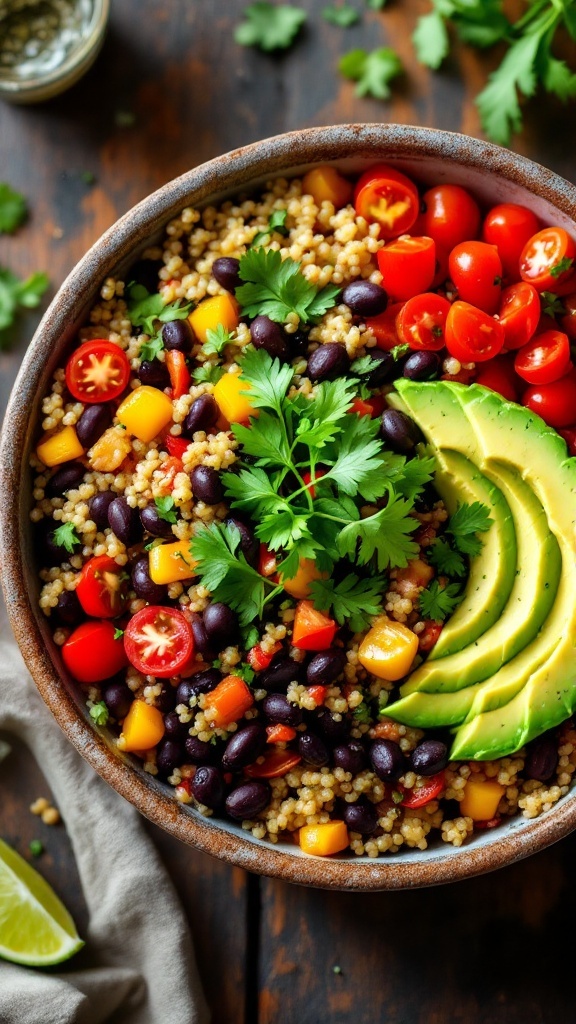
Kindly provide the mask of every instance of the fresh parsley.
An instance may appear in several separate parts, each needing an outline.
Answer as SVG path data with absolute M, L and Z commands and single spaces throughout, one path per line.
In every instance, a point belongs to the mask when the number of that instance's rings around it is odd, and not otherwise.
M 206 332 L 206 340 L 202 346 L 200 353 L 200 357 L 206 357 L 213 354 L 220 355 L 226 346 L 232 342 L 234 335 L 223 326 L 220 322 L 215 329 L 208 328 Z
M 396 361 L 400 360 L 410 349 L 410 345 L 406 343 L 400 343 L 392 348 L 390 351 L 393 358 Z
M 108 709 L 104 701 L 99 701 L 92 706 L 89 713 L 92 720 L 99 726 L 105 726 L 108 722 L 110 717 Z
M 466 565 L 462 554 L 451 547 L 445 539 L 438 539 L 429 547 L 427 556 L 430 564 L 435 567 L 439 574 L 458 577 L 463 577 L 466 573 Z
M 72 522 L 69 521 L 62 524 L 55 529 L 53 535 L 53 541 L 57 546 L 62 547 L 71 555 L 81 546 L 81 541 Z
M 47 275 L 39 272 L 33 274 L 25 280 L 20 279 L 8 269 L 0 267 L 0 350 L 8 346 L 8 338 L 2 333 L 13 325 L 19 312 L 23 309 L 32 309 L 38 306 L 49 283 Z
M 192 374 L 193 380 L 197 383 L 209 383 L 216 384 L 223 375 L 225 370 L 220 366 L 207 363 L 195 369 Z
M 436 579 L 430 583 L 429 587 L 421 591 L 418 598 L 421 614 L 424 618 L 436 621 L 443 621 L 451 615 L 461 600 L 462 595 L 460 583 L 450 583 L 443 588 Z
M 161 497 L 156 497 L 154 500 L 155 507 L 158 514 L 159 518 L 171 524 L 173 524 L 177 522 L 176 514 L 174 510 L 175 506 L 174 498 L 171 496 L 165 496 Z
M 256 248 L 269 243 L 272 234 L 275 233 L 279 234 L 283 237 L 287 237 L 289 232 L 286 226 L 287 209 L 280 209 L 274 210 L 269 219 L 267 230 L 260 231 L 255 235 L 250 244 L 249 248 Z
M 482 541 L 475 535 L 480 532 L 486 532 L 494 521 L 490 517 L 488 507 L 479 502 L 474 502 L 470 504 L 461 503 L 450 519 L 446 530 L 452 537 L 455 546 L 460 553 L 470 556 L 476 556 L 481 552 Z
M 264 314 L 276 322 L 284 322 L 290 313 L 296 313 L 303 323 L 315 322 L 329 309 L 334 306 L 341 289 L 333 285 L 327 285 L 320 289 L 306 279 L 301 270 L 301 264 L 288 257 L 283 259 L 279 251 L 259 248 L 248 250 L 239 260 L 239 274 L 243 284 L 235 290 L 235 296 L 242 308 L 243 314 L 252 317 Z
M 295 40 L 297 35 L 307 18 L 306 12 L 292 5 L 274 4 L 262 0 L 249 5 L 245 10 L 245 20 L 235 30 L 234 37 L 236 42 L 244 46 L 256 46 L 265 52 L 271 52 L 276 50 L 289 48 Z
M 354 574 L 350 574 L 337 583 L 332 579 L 324 579 L 313 581 L 310 587 L 311 595 L 315 607 L 322 611 L 331 611 L 339 624 L 348 623 L 353 634 L 361 632 L 369 627 L 371 617 L 380 614 L 382 607 L 382 595 L 385 590 L 386 580 L 381 576 L 361 578 Z
M 26 201 L 24 196 L 14 190 L 6 183 L 0 181 L 0 233 L 6 233 L 10 234 L 16 231 L 26 219 L 28 211 Z
M 334 5 L 323 8 L 322 12 L 322 16 L 325 21 L 339 27 L 349 27 L 357 23 L 360 19 L 360 14 L 352 7 L 345 3 L 341 6 Z
M 551 292 L 543 291 L 540 295 L 542 307 L 542 312 L 546 315 L 551 317 L 562 316 L 567 312 L 564 305 L 557 295 Z
M 164 343 L 160 334 L 155 334 L 146 341 L 141 344 L 139 354 L 141 361 L 150 361 L 155 359 L 164 348 Z
M 368 52 L 362 49 L 355 49 L 346 54 L 341 58 L 338 66 L 341 73 L 347 78 L 357 82 L 355 92 L 358 97 L 369 96 L 379 99 L 388 99 L 391 94 L 389 83 L 403 72 L 403 65 L 395 51 L 388 47 L 384 47 Z
M 113 639 L 116 640 L 122 639 L 124 635 L 124 630 L 118 627 L 116 627 L 113 635 Z
M 186 319 L 193 305 L 187 302 L 183 303 L 178 299 L 167 305 L 160 293 L 149 293 L 142 284 L 133 283 L 128 286 L 128 316 L 133 326 L 140 326 L 152 338 L 155 334 L 155 324 L 159 321 L 163 323 L 179 319 Z
M 369 724 L 372 720 L 372 714 L 369 705 L 363 700 L 362 703 L 355 708 L 353 712 L 353 717 L 358 724 Z
M 386 4 L 387 0 L 366 0 L 366 4 L 369 9 L 376 10 L 382 10 Z

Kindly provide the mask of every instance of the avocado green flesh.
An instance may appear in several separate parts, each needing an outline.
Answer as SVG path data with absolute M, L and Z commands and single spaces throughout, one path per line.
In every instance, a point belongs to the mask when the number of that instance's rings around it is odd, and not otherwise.
M 384 710 L 385 715 L 411 727 L 420 728 L 434 728 L 461 724 L 465 721 L 476 698 L 485 684 L 480 682 L 459 691 L 432 694 L 421 691 L 414 691 L 400 698 Z
M 438 467 L 435 477 L 435 486 L 450 514 L 455 512 L 458 504 L 480 502 L 488 507 L 493 521 L 491 527 L 483 536 L 484 541 L 481 556 L 470 560 L 469 574 L 462 601 L 444 628 L 428 659 L 430 661 L 455 653 L 474 641 L 497 621 L 507 601 L 515 579 L 516 550 L 516 535 L 511 510 L 501 491 L 491 483 L 467 457 L 449 449 L 435 451 Z

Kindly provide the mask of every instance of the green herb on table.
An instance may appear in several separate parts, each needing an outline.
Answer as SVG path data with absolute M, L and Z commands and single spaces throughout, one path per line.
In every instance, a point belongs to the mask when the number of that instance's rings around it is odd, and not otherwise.
M 38 272 L 33 274 L 25 280 L 20 279 L 8 269 L 0 267 L 0 350 L 7 347 L 8 340 L 4 332 L 13 325 L 19 312 L 23 309 L 32 309 L 38 306 L 44 293 L 48 287 L 49 281 L 45 273 Z
M 155 507 L 158 514 L 159 518 L 171 524 L 173 524 L 177 522 L 176 514 L 174 510 L 175 506 L 174 498 L 171 496 L 165 496 L 161 497 L 156 497 L 154 500 Z
M 341 289 L 333 285 L 327 285 L 320 289 L 306 279 L 301 270 L 301 265 L 287 256 L 284 260 L 278 251 L 258 248 L 249 250 L 239 260 L 239 274 L 243 284 L 235 290 L 235 296 L 242 308 L 243 314 L 252 317 L 264 315 L 277 322 L 283 323 L 290 313 L 296 313 L 303 323 L 313 323 L 335 304 Z
M 366 0 L 366 5 L 369 9 L 376 10 L 381 10 L 385 7 L 387 0 Z
M 439 584 L 438 580 L 433 580 L 427 589 L 421 591 L 418 598 L 421 616 L 435 621 L 443 621 L 454 612 L 462 597 L 462 589 L 459 583 L 451 583 L 443 587 Z
M 104 726 L 108 723 L 110 715 L 107 707 L 104 701 L 99 701 L 92 706 L 89 713 L 92 720 L 99 726 Z
M 178 299 L 167 305 L 160 293 L 149 293 L 142 284 L 133 283 L 128 285 L 128 316 L 133 326 L 140 326 L 151 338 L 156 334 L 155 325 L 157 321 L 164 323 L 175 320 L 185 319 L 189 314 L 193 304 Z
M 30 841 L 29 848 L 32 856 L 36 858 L 40 856 L 44 851 L 44 847 L 42 841 L 38 839 L 34 839 Z
M 280 209 L 274 210 L 269 219 L 267 230 L 259 231 L 254 237 L 248 248 L 256 248 L 269 243 L 272 234 L 275 233 L 279 234 L 283 237 L 287 237 L 289 233 L 285 223 L 287 216 L 287 209 Z
M 85 170 L 80 173 L 80 177 L 83 182 L 88 186 L 92 186 L 96 183 L 97 179 L 95 173 L 90 170 Z
M 294 6 L 282 4 L 276 5 L 262 0 L 251 4 L 244 10 L 245 20 L 235 30 L 234 37 L 236 42 L 244 46 L 256 46 L 265 52 L 289 48 L 294 42 L 297 35 L 307 18 L 306 12 Z
M 323 8 L 322 13 L 323 19 L 329 23 L 339 27 L 349 27 L 357 23 L 360 19 L 360 13 L 345 3 L 341 6 L 334 5 Z
M 6 183 L 0 181 L 0 233 L 6 233 L 10 234 L 14 232 L 23 224 L 27 217 L 28 210 L 26 201 L 24 196 L 14 190 Z
M 54 530 L 53 537 L 53 541 L 56 545 L 64 548 L 69 554 L 73 554 L 78 547 L 81 546 L 81 541 L 76 531 L 74 524 L 70 521 L 62 524 Z
M 391 94 L 389 83 L 404 71 L 403 65 L 395 51 L 388 47 L 384 47 L 368 52 L 362 49 L 355 49 L 346 54 L 340 59 L 338 67 L 341 73 L 347 78 L 357 82 L 355 92 L 358 97 L 369 96 L 384 100 L 389 98 Z

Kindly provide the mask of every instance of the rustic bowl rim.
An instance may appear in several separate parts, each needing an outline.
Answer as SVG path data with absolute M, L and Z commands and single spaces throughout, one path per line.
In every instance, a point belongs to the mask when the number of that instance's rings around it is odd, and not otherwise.
M 51 643 L 44 617 L 32 597 L 33 579 L 28 511 L 29 489 L 28 456 L 36 428 L 32 412 L 57 360 L 57 351 L 65 347 L 106 276 L 141 251 L 145 243 L 185 206 L 199 203 L 214 195 L 215 200 L 244 184 L 261 182 L 285 172 L 291 175 L 312 164 L 353 160 L 362 162 L 447 160 L 471 173 L 489 170 L 505 183 L 522 187 L 562 212 L 564 217 L 576 222 L 576 186 L 539 164 L 505 149 L 463 134 L 410 125 L 365 123 L 324 126 L 283 133 L 222 154 L 168 182 L 124 214 L 94 244 L 70 272 L 47 309 L 31 341 L 11 393 L 0 441 L 0 558 L 2 584 L 11 626 L 27 665 L 44 700 L 70 741 L 97 773 L 150 820 L 184 842 L 249 871 L 315 887 L 357 891 L 418 888 L 460 880 L 508 866 L 561 840 L 576 827 L 576 794 L 566 796 L 550 811 L 535 820 L 515 819 L 501 832 L 486 833 L 477 844 L 456 850 L 452 847 L 424 851 L 421 859 L 413 850 L 395 857 L 338 859 L 306 857 L 286 844 L 277 847 L 254 839 L 251 835 L 209 818 L 205 819 L 176 802 L 166 789 L 118 754 L 82 712 L 49 654 Z

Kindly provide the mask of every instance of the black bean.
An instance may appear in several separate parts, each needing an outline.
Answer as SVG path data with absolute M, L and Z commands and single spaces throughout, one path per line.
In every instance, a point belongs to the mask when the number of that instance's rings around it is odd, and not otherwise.
M 545 733 L 533 740 L 527 747 L 525 765 L 525 773 L 528 778 L 543 782 L 548 781 L 555 773 L 558 763 L 558 740 L 553 733 Z
M 116 681 L 109 684 L 103 691 L 103 698 L 106 705 L 112 715 L 118 720 L 120 720 L 126 717 L 133 701 L 133 694 L 125 683 Z
M 242 283 L 239 273 L 239 260 L 232 257 L 218 257 L 212 265 L 212 273 L 216 281 L 227 291 L 233 293 Z
M 410 765 L 413 771 L 422 776 L 431 776 L 443 770 L 446 766 L 448 762 L 448 749 L 445 743 L 432 739 L 423 741 L 412 752 L 410 756 Z
M 316 654 L 312 658 L 308 665 L 306 672 L 306 678 L 308 685 L 327 685 L 334 681 L 343 671 L 347 661 L 344 649 L 334 647 Z
M 413 352 L 404 360 L 402 372 L 403 376 L 414 381 L 427 381 L 438 377 L 440 370 L 441 362 L 439 357 L 436 352 L 422 350 Z
M 376 316 L 387 310 L 388 296 L 385 290 L 379 285 L 366 280 L 358 280 L 352 282 L 345 287 L 342 293 L 342 302 L 348 306 L 355 315 L 367 317 Z
M 228 741 L 222 757 L 222 766 L 228 770 L 237 770 L 254 762 L 264 751 L 267 741 L 267 735 L 264 726 L 259 723 L 251 723 L 235 733 Z
M 258 687 L 271 691 L 286 691 L 287 687 L 290 682 L 302 683 L 306 682 L 306 671 L 303 663 L 295 662 L 292 658 L 281 657 L 271 663 L 270 667 L 258 674 Z
M 423 441 L 423 436 L 419 428 L 411 418 L 401 411 L 390 408 L 386 408 L 382 415 L 381 434 L 386 444 L 395 452 L 401 454 L 412 454 L 417 443 Z
M 154 700 L 155 705 L 163 714 L 167 714 L 173 711 L 176 705 L 176 689 L 167 681 L 163 681 L 160 693 L 155 695 Z
M 216 655 L 203 622 L 201 618 L 197 613 L 191 616 L 191 625 L 196 651 L 209 661 Z
M 361 743 L 351 740 L 348 744 L 335 747 L 333 751 L 333 760 L 335 767 L 339 767 L 346 771 L 355 775 L 362 771 L 366 767 L 367 761 L 365 749 Z
M 373 742 L 369 751 L 370 762 L 375 773 L 381 780 L 394 780 L 400 777 L 406 771 L 406 760 L 400 746 L 396 742 L 385 739 L 378 739 Z
M 143 555 L 133 564 L 131 575 L 131 583 L 136 595 L 151 604 L 164 604 L 168 595 L 168 590 L 167 586 L 155 583 L 151 578 L 149 568 L 149 560 L 148 555 Z
M 189 353 L 195 340 L 191 326 L 187 319 L 179 319 L 172 321 L 166 322 L 162 329 L 162 339 L 167 350 L 178 350 L 185 353 Z
M 116 497 L 110 504 L 108 510 L 108 523 L 117 538 L 126 546 L 130 546 L 141 540 L 143 531 L 138 508 L 132 508 L 124 497 Z
M 220 410 L 213 396 L 208 394 L 203 394 L 194 401 L 191 406 L 183 425 L 183 433 L 184 437 L 191 438 L 196 431 L 206 431 L 216 423 L 220 414 Z
M 311 354 L 308 360 L 307 372 L 312 381 L 332 380 L 338 377 L 345 376 L 350 370 L 350 360 L 344 347 L 339 344 L 330 342 L 321 345 Z
M 235 516 L 228 516 L 225 521 L 225 525 L 229 526 L 233 526 L 240 532 L 240 548 L 246 560 L 250 565 L 255 566 L 258 560 L 259 550 L 259 542 L 250 528 L 241 520 Z
M 170 380 L 168 369 L 165 363 L 157 359 L 143 360 L 137 372 L 138 378 L 143 385 L 154 387 L 161 390 L 169 386 Z
M 128 284 L 140 284 L 149 292 L 154 293 L 158 291 L 159 281 L 159 271 L 163 268 L 164 264 L 162 260 L 140 259 L 131 267 L 127 277 Z
M 186 755 L 192 764 L 196 765 L 215 764 L 219 759 L 219 751 L 216 745 L 209 742 L 202 741 L 195 737 L 188 737 L 185 742 L 185 747 Z
M 359 833 L 363 835 L 369 835 L 373 833 L 378 826 L 378 812 L 374 804 L 367 801 L 360 800 L 354 803 L 346 803 L 343 812 L 343 819 L 347 827 L 350 831 Z
M 397 375 L 397 363 L 391 353 L 377 350 L 370 351 L 371 366 L 367 374 L 363 375 L 363 379 L 368 386 L 372 388 L 376 388 L 394 379 Z
M 192 697 L 197 697 L 199 694 L 211 692 L 219 683 L 222 677 L 217 669 L 208 669 L 198 672 L 186 679 L 181 680 L 176 691 L 177 699 L 177 703 L 187 705 Z
M 250 332 L 252 343 L 256 349 L 263 349 L 270 355 L 284 361 L 288 360 L 289 354 L 289 348 L 285 332 L 280 325 L 264 315 L 260 315 L 253 320 L 250 326 Z
M 60 466 L 48 481 L 45 490 L 46 497 L 51 498 L 63 496 L 65 492 L 72 489 L 76 489 L 82 481 L 85 473 L 87 472 L 86 468 L 79 462 L 69 462 Z
M 152 536 L 167 539 L 173 538 L 172 524 L 161 517 L 157 508 L 154 504 L 150 504 L 141 509 L 139 513 L 142 526 Z
M 230 793 L 225 802 L 225 810 L 231 818 L 238 820 L 251 819 L 263 811 L 269 802 L 271 793 L 269 784 L 261 781 L 253 780 L 239 786 Z
M 191 786 L 193 797 L 200 803 L 214 810 L 220 809 L 224 801 L 225 789 L 225 783 L 222 773 L 216 767 L 208 765 L 203 765 L 196 770 Z
M 95 403 L 86 406 L 84 410 L 76 424 L 76 431 L 79 441 L 83 448 L 87 449 L 91 448 L 111 424 L 113 417 L 113 410 L 110 403 Z
M 202 501 L 208 505 L 214 505 L 219 503 L 223 500 L 224 494 L 223 488 L 219 474 L 216 470 L 211 467 L 201 465 L 197 465 L 191 472 L 190 477 L 194 499 L 197 501 Z
M 82 546 L 82 540 L 71 540 L 72 551 L 67 551 L 65 547 L 57 543 L 55 539 L 55 531 L 61 524 L 56 522 L 51 518 L 41 520 L 38 526 L 36 537 L 38 546 L 44 564 L 55 566 L 68 562 L 71 556 L 81 550 Z
M 156 764 L 158 771 L 159 777 L 166 777 L 172 774 L 175 768 L 182 764 L 184 757 L 184 749 L 183 745 L 179 740 L 172 737 L 167 737 L 158 744 L 156 756 Z
M 264 698 L 261 705 L 263 714 L 269 722 L 276 724 L 282 724 L 293 727 L 298 726 L 302 720 L 302 712 L 300 708 L 289 702 L 286 696 L 280 693 L 271 693 Z
M 112 491 L 104 491 L 96 494 L 88 501 L 90 518 L 101 531 L 109 526 L 108 517 L 108 510 L 110 505 L 117 495 Z
M 85 618 L 85 614 L 75 591 L 65 590 L 59 595 L 55 611 L 57 617 L 59 622 L 64 625 L 73 626 L 77 625 Z
M 327 741 L 335 745 L 348 738 L 350 728 L 347 719 L 343 716 L 337 720 L 327 708 L 320 707 L 315 713 L 315 717 L 318 728 Z
M 184 740 L 188 734 L 189 728 L 189 724 L 181 722 L 177 713 L 173 710 L 164 715 L 165 734 L 172 738 Z
M 227 646 L 235 641 L 238 631 L 238 619 L 234 612 L 226 605 L 221 602 L 214 602 L 206 607 L 203 613 L 203 623 L 210 643 L 216 644 L 220 650 L 222 645 Z
M 298 329 L 290 335 L 290 347 L 292 356 L 301 356 L 306 355 L 309 343 L 308 333 L 302 329 Z
M 330 757 L 328 749 L 322 739 L 314 733 L 308 732 L 299 735 L 298 742 L 298 751 L 306 763 L 316 767 L 321 767 L 328 764 Z

